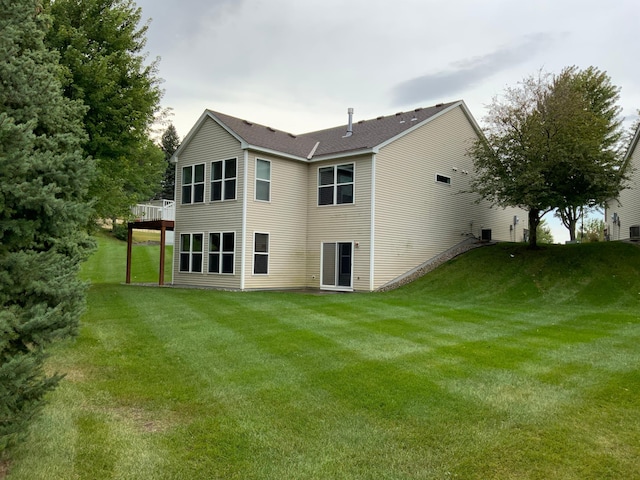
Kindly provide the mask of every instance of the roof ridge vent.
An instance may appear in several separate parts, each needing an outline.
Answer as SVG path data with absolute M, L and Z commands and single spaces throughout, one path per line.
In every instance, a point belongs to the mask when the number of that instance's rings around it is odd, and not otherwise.
M 249 126 L 250 126 L 254 125 L 250 122 L 246 120 L 243 120 L 243 124 L 244 123 Z
M 295 139 L 296 137 L 297 139 L 297 136 L 291 133 L 288 133 L 288 134 L 290 137 Z
M 271 127 L 267 126 L 266 128 L 270 131 L 272 132 L 276 132 L 276 130 Z

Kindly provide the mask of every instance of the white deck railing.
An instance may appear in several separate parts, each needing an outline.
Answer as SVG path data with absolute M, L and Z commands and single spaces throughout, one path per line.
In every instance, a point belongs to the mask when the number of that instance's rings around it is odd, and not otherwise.
M 158 200 L 156 201 L 152 201 L 146 204 L 138 204 L 132 207 L 132 213 L 135 219 L 141 221 L 170 220 L 175 221 L 175 202 L 171 200 Z

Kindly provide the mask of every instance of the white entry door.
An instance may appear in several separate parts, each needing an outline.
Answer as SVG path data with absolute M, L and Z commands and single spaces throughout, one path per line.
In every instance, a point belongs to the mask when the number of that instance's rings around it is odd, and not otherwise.
M 326 242 L 322 244 L 321 259 L 321 288 L 325 289 L 344 290 L 352 290 L 353 252 L 353 242 Z

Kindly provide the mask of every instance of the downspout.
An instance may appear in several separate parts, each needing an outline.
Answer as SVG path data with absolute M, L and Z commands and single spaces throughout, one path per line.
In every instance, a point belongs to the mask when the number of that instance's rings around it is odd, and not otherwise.
M 172 284 L 174 283 L 175 275 L 176 256 L 179 255 L 180 245 L 176 235 L 176 221 L 177 217 L 176 213 L 178 208 L 177 200 L 178 166 L 178 157 L 174 155 L 175 160 L 174 181 L 174 229 L 173 233 L 174 237 L 173 251 L 172 262 Z M 178 248 L 175 246 L 178 245 Z
M 247 215 L 247 202 L 248 170 L 248 150 L 244 149 L 244 153 L 243 192 L 242 215 L 241 254 L 241 266 L 240 289 L 243 290 L 245 289 L 246 245 L 246 237 Z
M 375 211 L 376 201 L 376 156 L 375 152 L 372 156 L 371 179 L 371 202 L 370 200 L 371 207 L 370 220 L 371 224 L 370 229 L 370 271 L 369 290 L 373 292 L 375 284 L 375 224 L 376 216 L 375 218 L 376 209 Z

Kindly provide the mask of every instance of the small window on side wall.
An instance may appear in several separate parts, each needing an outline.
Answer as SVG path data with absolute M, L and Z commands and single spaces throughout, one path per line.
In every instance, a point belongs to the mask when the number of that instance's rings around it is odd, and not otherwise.
M 268 274 L 269 254 L 269 234 L 261 233 L 254 233 L 254 269 L 253 273 L 257 275 L 264 275 Z
M 270 195 L 271 173 L 271 162 L 266 160 L 256 159 L 256 172 L 255 195 L 256 200 L 269 202 L 271 200 Z
M 436 182 L 439 183 L 449 185 L 451 185 L 451 177 L 439 174 L 436 174 Z

